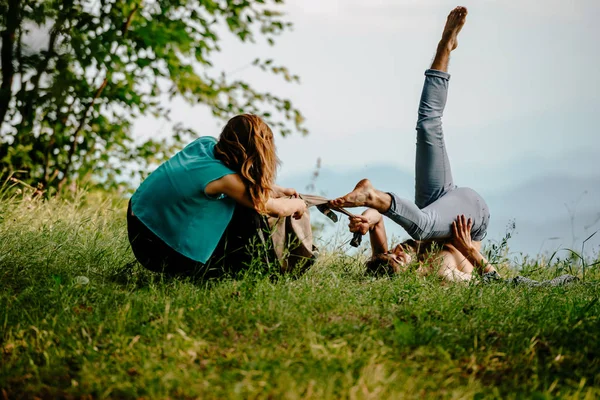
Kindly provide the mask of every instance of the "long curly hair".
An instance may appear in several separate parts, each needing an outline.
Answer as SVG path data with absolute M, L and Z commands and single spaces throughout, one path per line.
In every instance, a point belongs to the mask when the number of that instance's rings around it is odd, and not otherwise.
M 275 180 L 276 171 L 280 161 L 277 157 L 273 134 L 269 126 L 258 116 L 250 114 L 241 114 L 230 119 L 223 129 L 214 150 L 215 157 L 221 161 L 229 168 L 239 173 L 247 185 L 252 200 L 255 208 L 259 213 L 266 213 L 266 204 L 269 198 L 271 190 Z

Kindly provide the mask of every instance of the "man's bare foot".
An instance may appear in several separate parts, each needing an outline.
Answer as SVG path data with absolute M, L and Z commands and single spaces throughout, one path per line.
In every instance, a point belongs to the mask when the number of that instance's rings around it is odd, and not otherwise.
M 344 196 L 331 201 L 330 204 L 335 207 L 359 207 L 364 206 L 374 208 L 372 203 L 376 196 L 376 190 L 368 179 L 363 179 L 358 182 L 353 191 Z
M 451 51 L 457 48 L 458 44 L 457 37 L 465 23 L 468 12 L 466 7 L 458 6 L 449 13 L 439 46 Z

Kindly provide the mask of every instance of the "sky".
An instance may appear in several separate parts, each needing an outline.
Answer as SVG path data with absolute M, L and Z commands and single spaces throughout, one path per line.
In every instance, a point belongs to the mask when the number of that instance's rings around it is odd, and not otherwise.
M 484 195 L 500 199 L 512 190 L 524 190 L 535 179 L 547 179 L 555 186 L 569 180 L 573 199 L 567 193 L 548 214 L 565 213 L 564 205 L 588 190 L 586 177 L 599 177 L 600 131 L 597 118 L 600 111 L 600 23 L 600 2 L 596 0 L 471 0 L 462 3 L 469 11 L 466 24 L 459 37 L 459 48 L 453 52 L 449 71 L 452 75 L 444 121 L 445 137 L 455 180 L 458 185 L 472 187 Z M 222 52 L 215 57 L 213 65 L 234 77 L 247 80 L 257 87 L 291 99 L 304 115 L 309 135 L 276 136 L 279 157 L 283 162 L 279 174 L 280 182 L 298 181 L 297 176 L 308 176 L 320 157 L 322 168 L 362 178 L 364 172 L 386 166 L 412 174 L 414 170 L 416 113 L 425 70 L 430 66 L 448 12 L 458 4 L 444 0 L 287 0 L 280 9 L 294 25 L 294 29 L 280 36 L 273 47 L 260 40 L 255 44 L 242 44 L 230 35 L 223 35 Z M 218 135 L 224 123 L 211 117 L 209 110 L 202 106 L 192 107 L 176 99 L 171 102 L 173 123 L 180 122 L 195 129 L 202 135 Z M 271 58 L 301 77 L 301 84 L 292 84 L 248 66 L 256 57 Z M 134 126 L 134 134 L 140 138 L 170 134 L 170 124 L 141 117 Z M 588 209 L 600 209 L 599 191 L 593 191 L 595 198 L 588 199 Z M 546 201 L 543 184 L 537 201 Z M 536 204 L 526 204 L 533 211 Z
M 294 25 L 293 31 L 282 34 L 272 48 L 260 40 L 255 44 L 241 44 L 231 36 L 224 35 L 223 50 L 213 63 L 224 71 L 233 71 L 233 77 L 247 79 L 256 86 L 290 98 L 306 117 L 309 136 L 277 137 L 278 152 L 282 160 L 281 177 L 314 168 L 317 157 L 325 167 L 358 169 L 375 164 L 390 164 L 412 171 L 414 164 L 414 126 L 424 70 L 430 65 L 447 13 L 457 4 L 444 0 L 289 0 L 280 9 Z M 477 0 L 461 3 L 469 9 L 467 22 L 459 38 L 459 46 L 452 56 L 450 70 L 452 75 L 448 102 L 444 118 L 447 145 L 456 178 L 463 177 L 468 182 L 474 171 L 484 171 L 488 181 L 498 180 L 505 184 L 517 184 L 535 175 L 554 171 L 570 174 L 590 173 L 590 162 L 600 150 L 600 132 L 595 123 L 600 106 L 600 47 L 597 42 L 600 37 L 600 2 L 592 1 Z M 224 122 L 213 119 L 204 106 L 191 107 L 179 100 L 171 102 L 174 122 L 182 122 L 204 135 L 217 135 Z M 288 84 L 278 78 L 245 66 L 258 56 L 273 59 L 301 77 L 301 84 Z M 139 137 L 169 134 L 169 123 L 158 123 L 150 118 L 140 118 L 133 131 Z M 536 167 L 515 175 L 509 167 L 533 159 Z

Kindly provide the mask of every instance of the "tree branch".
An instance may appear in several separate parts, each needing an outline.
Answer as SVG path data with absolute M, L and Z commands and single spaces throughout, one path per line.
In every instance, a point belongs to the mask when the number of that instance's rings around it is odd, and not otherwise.
M 73 142 L 69 149 L 67 157 L 67 162 L 63 171 L 63 176 L 58 184 L 58 192 L 60 193 L 64 185 L 68 179 L 68 174 L 72 164 L 75 151 L 77 147 L 77 141 L 78 135 L 81 130 L 86 122 L 89 111 L 93 106 L 95 102 L 100 96 L 107 85 L 109 80 L 110 74 L 107 74 L 107 76 L 104 80 L 101 85 L 97 90 L 93 98 L 84 111 L 77 127 L 73 134 Z
M 67 157 L 67 162 L 63 171 L 63 175 L 57 186 L 57 191 L 59 194 L 67 181 L 77 145 L 77 140 L 79 132 L 81 131 L 86 122 L 89 111 L 94 105 L 96 101 L 100 96 L 107 85 L 113 72 L 111 71 L 107 71 L 106 77 L 99 88 L 97 90 L 93 98 L 84 111 L 77 127 L 73 134 L 73 142 L 69 149 Z M 139 10 L 139 5 L 136 4 L 129 14 L 121 29 L 122 37 L 125 37 L 135 14 Z

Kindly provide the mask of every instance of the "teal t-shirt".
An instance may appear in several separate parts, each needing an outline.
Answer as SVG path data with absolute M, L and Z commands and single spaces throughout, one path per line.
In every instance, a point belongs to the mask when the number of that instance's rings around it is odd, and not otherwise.
M 218 198 L 207 196 L 204 191 L 207 184 L 226 175 L 236 173 L 214 157 L 214 148 L 217 141 L 212 137 L 200 137 L 160 166 L 145 179 L 131 198 L 132 209 L 137 218 L 156 235 L 176 251 L 193 260 L 204 263 L 210 258 L 232 217 L 236 204 L 234 200 L 223 195 Z

